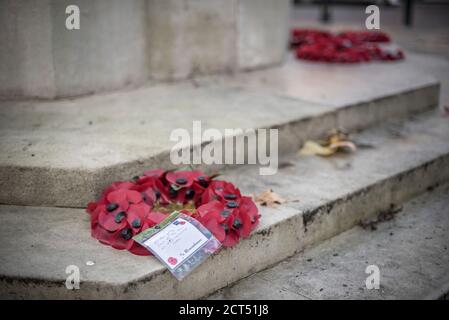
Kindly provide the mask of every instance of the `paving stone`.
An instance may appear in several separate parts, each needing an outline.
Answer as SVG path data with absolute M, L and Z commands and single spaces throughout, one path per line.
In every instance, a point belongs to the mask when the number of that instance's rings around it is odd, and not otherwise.
M 364 229 L 358 226 L 316 246 L 284 261 L 276 266 L 239 281 L 231 287 L 223 289 L 208 298 L 212 299 L 244 299 L 260 296 L 276 299 L 283 299 L 276 291 L 279 287 L 297 294 L 301 300 L 305 297 L 312 299 L 438 299 L 449 292 L 449 185 L 445 184 L 405 203 L 401 212 L 392 220 L 377 224 L 376 230 Z M 368 276 L 365 270 L 370 265 L 377 265 L 380 273 L 380 289 L 368 289 L 365 282 Z M 290 299 L 296 298 L 291 294 Z
M 286 289 L 281 286 L 276 286 L 276 284 L 270 281 L 267 281 L 255 275 L 253 275 L 224 290 L 221 290 L 208 298 L 208 299 L 219 300 L 233 299 L 234 296 L 240 297 L 237 299 L 260 300 L 270 300 L 274 299 L 279 300 L 305 300 L 309 299 L 306 297 Z

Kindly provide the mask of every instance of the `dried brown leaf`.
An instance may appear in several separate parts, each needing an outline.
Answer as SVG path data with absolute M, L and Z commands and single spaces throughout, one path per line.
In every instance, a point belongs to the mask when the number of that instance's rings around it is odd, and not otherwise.
M 356 144 L 351 141 L 339 141 L 337 142 L 331 143 L 329 147 L 330 148 L 334 150 L 335 150 L 335 152 L 339 151 L 343 151 L 354 152 L 357 150 Z
M 326 156 L 330 156 L 340 151 L 349 152 L 356 152 L 357 148 L 354 142 L 350 141 L 347 134 L 339 130 L 333 130 L 325 139 L 318 142 L 309 140 L 304 143 L 303 147 L 299 151 L 299 155 L 311 155 Z
M 278 205 L 286 202 L 287 201 L 277 194 L 271 189 L 267 189 L 267 190 L 263 192 L 259 195 L 255 197 L 255 202 L 263 206 L 266 206 L 272 208 L 277 206 Z
M 318 143 L 314 141 L 308 140 L 299 151 L 300 156 L 301 155 L 314 155 L 325 156 L 329 156 L 335 153 L 337 149 L 333 149 L 327 146 L 323 146 Z

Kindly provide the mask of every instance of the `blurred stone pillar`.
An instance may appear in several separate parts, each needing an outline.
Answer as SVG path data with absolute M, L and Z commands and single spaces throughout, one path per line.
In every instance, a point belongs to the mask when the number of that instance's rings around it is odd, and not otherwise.
M 148 0 L 148 28 L 150 72 L 152 78 L 169 80 L 186 78 L 192 75 L 253 69 L 281 63 L 287 51 L 290 7 L 290 0 Z
M 118 89 L 128 85 L 141 84 L 148 78 L 146 54 L 145 17 L 145 0 L 0 0 L 0 96 L 25 96 L 47 98 L 81 95 L 101 91 Z M 66 7 L 71 4 L 78 5 L 80 9 L 80 30 L 66 30 L 65 23 L 67 16 Z
M 166 80 L 181 79 L 198 74 L 207 74 L 234 69 L 236 54 L 236 5 L 238 0 L 148 0 L 148 29 L 150 72 L 152 78 Z
M 288 43 L 290 15 L 290 0 L 239 0 L 237 33 L 238 41 L 238 65 L 239 69 L 252 69 L 281 63 L 285 55 L 287 49 Z
M 143 84 L 147 79 L 168 80 L 182 79 L 197 75 L 252 69 L 281 63 L 287 48 L 290 0 L 60 0 L 0 0 L 0 97 L 28 97 L 51 98 L 81 95 Z M 65 10 L 68 5 L 77 5 L 80 9 L 80 30 L 67 30 L 65 26 L 67 15 Z

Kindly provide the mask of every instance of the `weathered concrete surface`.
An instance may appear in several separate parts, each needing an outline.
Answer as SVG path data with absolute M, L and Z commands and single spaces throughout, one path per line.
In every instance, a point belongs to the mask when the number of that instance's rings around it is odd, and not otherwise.
M 119 0 L 79 0 L 75 1 L 63 0 L 54 1 L 46 0 L 19 1 L 15 0 L 5 0 L 0 3 L 0 78 L 0 96 L 22 96 L 48 98 L 59 96 L 73 96 L 100 91 L 117 89 L 132 85 L 140 85 L 148 79 L 148 70 L 146 52 L 145 17 L 144 0 L 123 1 Z M 68 16 L 65 12 L 67 5 L 76 4 L 80 9 L 80 30 L 66 30 L 65 21 Z
M 171 148 L 176 143 L 168 141 L 171 131 L 176 128 L 184 128 L 191 131 L 193 120 L 201 120 L 204 128 L 279 128 L 279 145 L 280 153 L 290 152 L 297 149 L 307 138 L 317 137 L 331 129 L 341 127 L 351 130 L 363 128 L 387 119 L 403 116 L 437 106 L 439 88 L 436 81 L 411 71 L 414 66 L 397 64 L 385 69 L 378 70 L 374 89 L 362 99 L 358 92 L 366 92 L 374 85 L 363 81 L 374 70 L 366 68 L 365 72 L 328 69 L 316 65 L 322 84 L 314 91 L 318 96 L 331 94 L 338 103 L 333 103 L 327 98 L 327 104 L 309 102 L 287 96 L 294 93 L 286 91 L 279 95 L 269 90 L 234 88 L 230 85 L 220 85 L 210 84 L 197 86 L 186 83 L 174 85 L 162 85 L 123 92 L 76 99 L 47 102 L 28 101 L 24 102 L 2 101 L 0 106 L 0 203 L 9 204 L 84 207 L 88 201 L 96 197 L 103 188 L 114 180 L 127 179 L 149 168 L 158 166 L 171 167 L 168 155 Z M 351 92 L 334 90 L 336 73 L 341 81 L 351 81 Z M 395 75 L 409 69 L 407 81 Z M 290 61 L 291 67 L 301 73 L 302 68 L 296 69 L 296 61 Z M 299 82 L 287 77 L 285 82 Z M 308 83 L 306 77 L 301 83 Z
M 308 300 L 309 298 L 300 294 L 298 294 L 281 286 L 279 286 L 274 282 L 266 280 L 258 276 L 258 272 L 228 287 L 221 289 L 207 298 L 211 300 L 225 300 L 232 299 L 247 300 Z
M 289 0 L 275 1 L 234 0 L 230 1 L 212 0 L 95 0 L 57 0 L 2 0 L 0 7 L 0 96 L 11 97 L 32 97 L 47 98 L 75 96 L 139 86 L 150 79 L 161 80 L 176 80 L 204 74 L 229 72 L 278 64 L 282 61 L 288 46 Z M 77 5 L 80 10 L 80 30 L 67 30 L 65 22 L 68 16 L 65 11 L 68 5 Z
M 208 260 L 180 283 L 152 257 L 138 257 L 103 246 L 90 238 L 87 217 L 81 210 L 74 209 L 1 206 L 0 243 L 0 294 L 6 298 L 176 298 L 199 298 L 280 261 L 307 247 L 318 243 L 353 227 L 358 221 L 372 216 L 394 204 L 399 204 L 432 186 L 449 179 L 449 127 L 446 119 L 438 115 L 422 115 L 405 124 L 391 123 L 355 136 L 356 141 L 373 147 L 360 149 L 355 155 L 328 159 L 293 156 L 282 161 L 282 168 L 277 175 L 269 177 L 259 176 L 256 168 L 250 167 L 230 171 L 223 177 L 237 183 L 245 194 L 257 192 L 270 188 L 290 201 L 286 204 L 273 209 L 261 208 L 262 217 L 261 224 L 253 235 L 241 242 L 235 248 L 222 251 Z M 69 291 L 64 287 L 66 265 L 80 266 L 82 282 L 80 291 Z M 85 266 L 90 259 L 96 262 L 94 266 Z M 251 259 L 241 258 L 251 254 Z
M 147 5 L 148 16 L 147 23 L 149 46 L 148 54 L 150 65 L 150 74 L 152 78 L 165 80 L 182 79 L 194 75 L 235 70 L 236 50 L 236 1 L 205 0 L 193 1 L 161 0 L 148 0 Z
M 67 6 L 75 3 L 71 0 L 51 1 L 52 23 L 52 58 L 54 69 L 56 96 L 72 96 L 102 91 L 119 89 L 129 86 L 136 86 L 144 83 L 148 78 L 148 64 L 146 54 L 146 41 L 145 24 L 146 18 L 144 14 L 145 1 L 141 0 L 122 1 L 118 0 L 99 0 L 94 1 L 76 0 L 81 12 L 80 30 L 73 31 L 65 29 L 65 21 L 67 17 L 65 10 Z
M 103 187 L 115 180 L 128 179 L 152 167 L 173 167 L 169 158 L 169 151 L 176 143 L 169 140 L 172 129 L 183 128 L 192 133 L 193 120 L 202 121 L 202 129 L 213 128 L 220 130 L 227 128 L 252 128 L 282 126 L 292 121 L 310 119 L 333 110 L 327 106 L 257 92 L 226 88 L 197 88 L 188 84 L 154 87 L 121 94 L 115 94 L 55 102 L 0 102 L 0 150 L 0 203 L 28 205 L 38 205 L 84 207 L 88 201 L 96 197 Z M 424 94 L 432 97 L 435 87 L 424 88 Z
M 287 57 L 286 63 L 278 67 L 231 75 L 203 77 L 197 80 L 199 84 L 207 85 L 228 84 L 233 86 L 258 89 L 305 100 L 337 106 L 359 103 L 368 102 L 383 96 L 387 96 L 406 91 L 412 86 L 422 86 L 433 80 L 432 71 L 437 68 L 449 72 L 449 62 L 427 55 L 408 53 L 406 59 L 398 62 L 378 62 L 350 65 L 320 63 L 298 60 L 290 53 Z
M 237 64 L 239 69 L 253 69 L 262 66 L 272 65 L 281 63 L 284 59 L 289 41 L 290 5 L 291 0 L 241 0 L 238 5 L 237 20 L 237 48 L 238 60 Z
M 449 292 L 449 185 L 446 184 L 404 204 L 401 212 L 392 220 L 378 224 L 375 231 L 365 230 L 358 226 L 350 230 L 282 262 L 276 266 L 256 274 L 216 293 L 208 298 L 213 299 L 284 299 L 286 296 L 291 299 L 434 299 L 442 297 Z M 367 290 L 365 282 L 368 275 L 364 272 L 369 265 L 378 265 L 380 272 L 380 289 Z
M 55 96 L 54 72 L 51 59 L 52 51 L 50 43 L 51 41 L 51 14 L 49 8 L 49 1 L 43 1 L 35 0 L 30 2 L 8 1 L 0 1 L 0 8 L 0 45 L 0 95 L 5 95 L 12 96 L 21 95 L 47 97 L 51 97 Z

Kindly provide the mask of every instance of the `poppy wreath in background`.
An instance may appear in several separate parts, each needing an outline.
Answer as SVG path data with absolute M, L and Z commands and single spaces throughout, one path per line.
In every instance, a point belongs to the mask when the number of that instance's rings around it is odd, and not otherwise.
M 296 57 L 300 59 L 333 63 L 354 63 L 374 61 L 390 61 L 399 60 L 404 58 L 404 52 L 400 49 L 394 49 L 378 45 L 381 43 L 385 44 L 390 43 L 390 37 L 386 34 L 382 32 L 353 31 L 343 32 L 337 34 L 333 34 L 329 32 L 311 29 L 293 29 L 291 32 L 291 47 L 294 48 Z
M 121 181 L 115 182 L 105 189 L 98 201 L 89 203 L 86 210 L 91 215 L 91 235 L 102 243 L 119 250 L 127 250 L 136 255 L 152 255 L 149 251 L 133 240 L 133 236 L 159 223 L 175 210 L 180 211 L 198 220 L 226 247 L 231 247 L 239 242 L 241 238 L 248 237 L 258 224 L 260 217 L 257 207 L 250 197 L 242 196 L 238 188 L 226 181 L 216 180 L 200 171 L 166 171 L 162 169 L 145 171 L 143 176 L 135 176 L 132 181 Z

